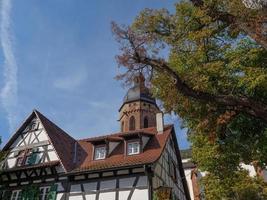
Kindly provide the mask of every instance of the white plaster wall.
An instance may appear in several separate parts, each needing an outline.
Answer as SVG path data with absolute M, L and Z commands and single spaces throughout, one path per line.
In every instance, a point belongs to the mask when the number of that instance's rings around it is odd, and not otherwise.
M 83 198 L 80 194 L 80 196 L 76 195 L 78 196 L 71 196 L 70 195 L 69 200 L 83 200 Z
M 59 159 L 58 158 L 55 151 L 50 151 L 52 152 L 48 152 L 49 157 L 51 161 L 55 161 Z
M 190 195 L 192 200 L 193 200 L 194 195 L 193 192 L 192 182 L 191 177 L 191 170 L 193 169 L 186 169 L 185 172 L 186 179 Z
M 8 158 L 7 163 L 8 168 L 12 168 L 15 167 L 16 163 L 16 158 L 11 158 L 13 159 L 9 159 Z
M 131 199 L 132 200 L 148 200 L 149 196 L 148 193 L 148 189 L 144 189 L 140 190 L 141 189 L 135 189 L 135 190 Z
M 85 195 L 86 200 L 95 200 L 96 198 L 96 194 L 87 194 L 89 195 Z
M 129 191 L 120 191 L 119 194 L 119 200 L 127 200 L 128 197 L 130 193 L 130 189 Z
M 46 131 L 42 131 L 38 137 L 39 141 L 47 141 L 48 139 L 48 137 L 46 133 L 44 132 Z
M 115 200 L 116 194 L 115 192 L 101 192 L 99 195 L 99 200 Z
M 62 192 L 61 194 L 57 194 L 56 200 L 61 200 L 61 199 L 63 195 Z

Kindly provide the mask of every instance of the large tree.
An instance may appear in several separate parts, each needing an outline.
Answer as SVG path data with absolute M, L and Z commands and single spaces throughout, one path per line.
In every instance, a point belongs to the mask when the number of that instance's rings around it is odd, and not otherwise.
M 175 12 L 170 13 L 167 9 L 158 10 L 146 9 L 142 11 L 131 26 L 119 26 L 113 22 L 112 28 L 117 40 L 121 46 L 121 54 L 117 56 L 118 63 L 126 69 L 118 78 L 125 79 L 127 83 L 135 73 L 141 71 L 151 80 L 154 95 L 163 101 L 163 105 L 167 112 L 173 111 L 178 114 L 189 131 L 192 142 L 194 158 L 202 170 L 209 171 L 211 175 L 209 180 L 215 177 L 214 181 L 230 172 L 236 171 L 236 181 L 240 176 L 240 162 L 249 163 L 256 161 L 257 165 L 262 167 L 267 165 L 267 64 L 267 45 L 266 4 L 263 3 L 251 8 L 247 2 L 239 0 L 224 1 L 208 0 L 179 1 L 175 6 Z M 217 150 L 208 155 L 205 147 L 210 145 Z M 201 140 L 205 145 L 199 146 Z M 232 184 L 231 188 L 233 192 L 235 188 Z M 214 183 L 211 181 L 206 181 L 206 183 Z

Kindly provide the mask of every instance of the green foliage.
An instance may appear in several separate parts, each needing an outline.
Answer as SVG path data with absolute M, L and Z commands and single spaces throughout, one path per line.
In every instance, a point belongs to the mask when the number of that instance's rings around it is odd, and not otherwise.
M 22 200 L 39 200 L 39 196 L 40 190 L 39 192 L 39 187 L 35 186 L 31 186 L 33 185 L 26 187 L 22 190 Z
M 149 38 L 146 42 L 146 53 L 151 57 L 166 57 L 166 52 L 168 52 L 167 62 L 176 73 L 193 89 L 217 95 L 225 95 L 239 97 L 246 96 L 267 105 L 267 50 L 255 42 L 234 24 L 230 25 L 209 13 L 214 9 L 229 13 L 237 18 L 240 23 L 260 17 L 260 12 L 246 8 L 240 0 L 226 1 L 204 0 L 206 7 L 202 8 L 196 7 L 189 1 L 182 1 L 176 4 L 174 13 L 170 13 L 164 9 L 158 10 L 146 9 L 139 14 L 131 28 L 137 33 Z M 209 173 L 202 181 L 206 194 L 206 199 L 266 199 L 266 186 L 259 178 L 251 178 L 240 166 L 240 162 L 248 164 L 256 161 L 259 166 L 263 167 L 267 166 L 267 124 L 260 119 L 244 114 L 236 107 L 227 107 L 212 103 L 203 102 L 183 95 L 177 89 L 167 73 L 160 73 L 156 71 L 152 79 L 153 91 L 154 95 L 161 100 L 166 111 L 172 111 L 179 115 L 183 121 L 183 126 L 189 129 L 192 146 L 193 159 L 201 170 Z M 164 49 L 164 54 L 159 54 L 160 49 Z
M 267 189 L 266 184 L 261 179 L 257 178 L 253 178 L 249 176 L 247 171 L 243 170 L 237 172 L 233 172 L 232 177 L 226 176 L 222 179 L 214 174 L 209 174 L 200 180 L 204 186 L 205 190 L 205 197 L 207 200 L 222 199 L 230 200 L 234 199 L 243 200 L 263 200 L 267 198 Z

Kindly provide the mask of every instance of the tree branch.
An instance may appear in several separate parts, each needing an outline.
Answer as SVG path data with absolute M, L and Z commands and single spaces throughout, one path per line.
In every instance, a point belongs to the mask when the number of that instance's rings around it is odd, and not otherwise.
M 160 72 L 166 73 L 172 77 L 175 81 L 175 86 L 177 90 L 184 95 L 198 100 L 204 102 L 215 103 L 222 106 L 231 107 L 233 110 L 243 112 L 251 116 L 262 119 L 263 121 L 267 123 L 267 105 L 247 97 L 239 97 L 228 95 L 216 95 L 200 91 L 195 90 L 193 89 L 183 81 L 175 71 L 171 69 L 167 62 L 162 59 L 155 59 L 147 57 L 141 57 L 139 54 L 139 58 L 133 57 L 134 60 L 138 63 L 148 65 Z
M 239 20 L 239 18 L 229 13 L 220 11 L 213 8 L 208 10 L 207 14 L 211 17 L 215 19 L 219 20 L 229 25 L 234 25 L 238 27 L 242 31 L 243 31 L 253 39 L 259 44 L 266 49 L 267 49 L 267 35 L 266 37 L 267 31 L 266 25 L 267 23 L 267 18 L 266 14 L 267 12 L 267 8 L 263 6 L 262 11 L 263 9 L 261 18 L 251 20 L 250 22 L 249 20 L 245 22 Z M 191 0 L 194 6 L 202 8 L 207 8 L 203 0 Z

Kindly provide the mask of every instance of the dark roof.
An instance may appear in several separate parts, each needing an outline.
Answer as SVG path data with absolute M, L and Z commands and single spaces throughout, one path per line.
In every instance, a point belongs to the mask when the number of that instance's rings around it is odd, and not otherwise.
M 124 104 L 136 101 L 143 101 L 151 103 L 156 105 L 156 101 L 154 97 L 152 95 L 150 91 L 145 85 L 145 79 L 142 73 L 138 73 L 134 78 L 134 86 L 129 89 L 124 97 L 122 106 L 119 108 L 120 111 Z
M 60 128 L 39 112 L 35 110 L 34 112 L 36 113 L 48 135 L 50 140 L 53 145 L 58 156 L 63 166 L 66 171 L 69 171 L 74 167 L 73 164 L 74 147 L 76 142 L 77 141 L 73 138 L 63 130 Z
M 127 91 L 127 93 L 124 98 L 123 101 L 125 103 L 134 101 L 139 100 L 148 101 L 146 102 L 156 103 L 155 98 L 153 98 L 149 91 L 149 89 L 145 87 L 142 88 L 139 84 L 137 84 L 135 85 Z

